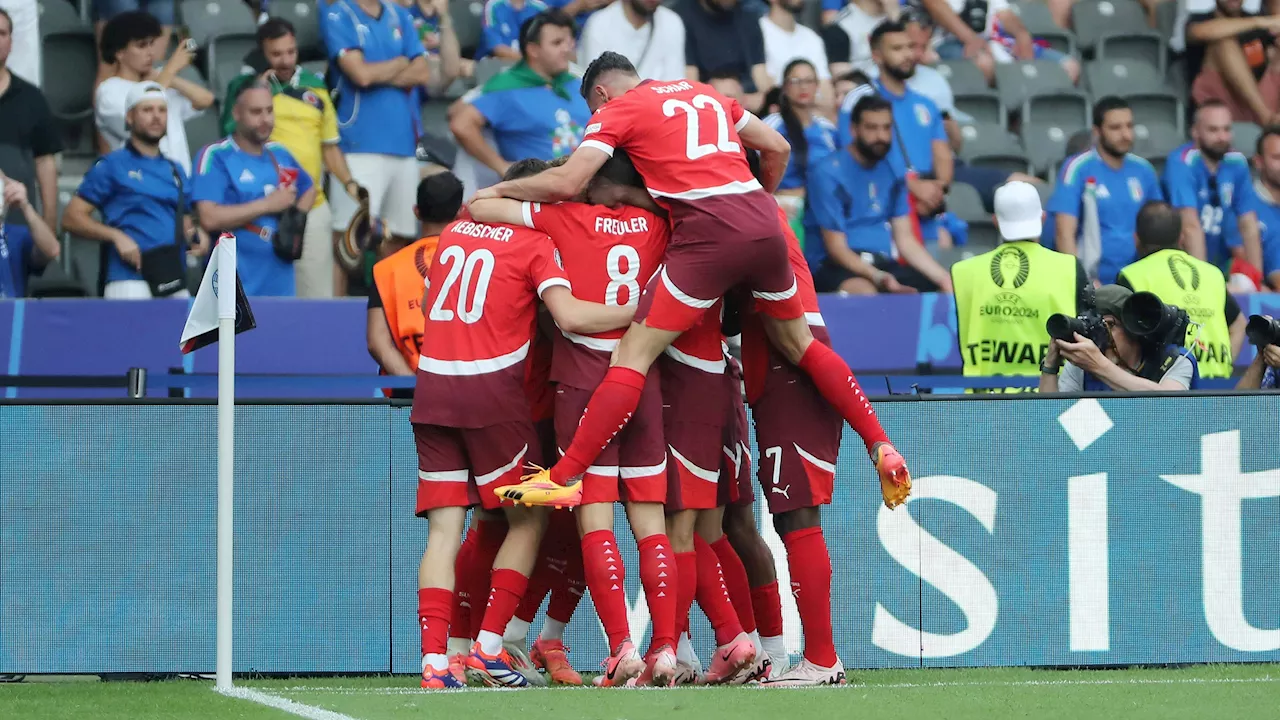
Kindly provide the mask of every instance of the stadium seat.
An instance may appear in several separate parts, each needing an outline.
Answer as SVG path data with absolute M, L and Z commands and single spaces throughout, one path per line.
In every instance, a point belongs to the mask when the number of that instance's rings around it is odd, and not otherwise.
M 1147 24 L 1145 12 L 1140 4 L 1131 0 L 1082 0 L 1072 5 L 1071 16 L 1079 50 L 1083 53 L 1092 53 L 1098 40 L 1106 35 L 1113 34 L 1146 33 L 1150 28 Z
M 245 67 L 244 56 L 256 47 L 257 43 L 255 34 L 229 33 L 213 37 L 209 45 L 208 63 L 209 67 L 209 85 L 219 102 L 224 101 L 229 83 L 243 72 Z
M 44 83 L 43 91 L 54 117 L 66 124 L 71 124 L 86 120 L 93 116 L 93 89 L 97 68 L 97 57 L 92 30 L 82 30 L 45 35 L 42 57 L 44 78 L 58 80 Z
M 208 46 L 212 38 L 222 35 L 243 34 L 254 35 L 257 25 L 254 16 L 247 6 L 233 0 L 183 0 L 180 5 L 182 21 L 189 29 L 192 37 L 202 48 Z M 214 63 L 210 62 L 210 76 Z
M 449 9 L 454 22 L 454 30 L 459 42 L 462 55 L 467 58 L 473 58 L 480 43 L 483 27 L 483 4 L 477 0 L 449 0 Z
M 496 57 L 487 57 L 477 61 L 474 73 L 475 83 L 477 87 L 483 86 L 487 81 L 495 75 L 515 65 L 514 61 L 501 59 Z
M 320 35 L 318 10 L 315 2 L 305 2 L 301 0 L 278 0 L 269 5 L 271 15 L 287 20 L 293 25 L 295 29 L 300 59 L 311 60 L 325 57 L 325 49 Z
M 986 91 L 981 93 L 965 94 L 957 94 L 954 99 L 956 110 L 972 117 L 972 123 L 991 125 L 997 125 L 1001 127 L 1007 127 L 1007 114 L 997 95 L 992 91 Z
M 999 237 L 992 218 L 985 208 L 980 195 L 974 187 L 962 182 L 953 182 L 947 195 L 947 209 L 969 224 L 969 246 L 993 246 L 998 243 Z
M 325 60 L 315 60 L 306 62 L 300 63 L 302 67 L 324 78 L 328 68 L 328 62 Z
M 946 78 L 953 92 L 958 95 L 963 94 L 967 95 L 987 92 L 989 87 L 984 76 L 974 63 L 968 60 L 962 60 L 952 61 L 944 60 L 939 62 L 936 68 L 942 76 Z
M 1009 174 L 1016 173 L 1023 173 L 1028 174 L 1032 172 L 1032 162 L 1018 146 L 989 153 L 976 153 L 969 155 L 967 161 L 969 165 L 976 167 L 990 168 L 1000 170 Z
M 1040 94 L 1060 89 L 1069 90 L 1074 87 L 1070 79 L 1058 63 L 1044 60 L 998 64 L 995 71 L 997 91 L 1005 108 L 1020 108 L 1027 97 L 1033 94 Z
M 1256 124 L 1245 122 L 1237 122 L 1232 124 L 1233 148 L 1250 158 L 1256 154 L 1257 143 L 1262 134 L 1262 128 Z
M 1122 96 L 1131 106 L 1136 124 L 1154 125 L 1159 124 L 1172 124 L 1181 134 L 1185 126 L 1183 105 L 1181 100 L 1171 93 L 1163 91 L 1127 93 Z
M 1117 59 L 1143 61 L 1153 66 L 1163 75 L 1165 71 L 1167 52 L 1166 43 L 1163 37 L 1154 31 L 1119 34 L 1106 34 L 1098 40 L 1095 56 L 1099 59 Z
M 1054 190 L 1054 185 L 1051 183 L 1037 183 L 1035 187 L 1040 198 L 1042 208 L 1047 207 Z
M 1132 93 L 1155 90 L 1163 90 L 1163 77 L 1156 67 L 1144 62 L 1122 59 L 1100 59 L 1086 64 L 1085 75 L 1089 89 L 1095 101 L 1104 96 L 1124 96 Z
M 962 126 L 961 133 L 964 142 L 959 156 L 967 160 L 976 155 L 988 155 L 995 154 L 1011 149 L 1021 149 L 1018 137 L 999 125 L 978 124 Z
M 1079 129 L 1090 127 L 1090 104 L 1086 95 L 1078 90 L 1058 90 L 1046 93 L 1037 93 L 1028 97 L 1022 108 L 1021 116 L 1023 124 L 1035 122 L 1054 125 L 1062 129 L 1067 137 Z
M 1174 31 L 1177 21 L 1179 2 L 1161 2 L 1156 5 L 1156 30 L 1161 37 L 1166 38 L 1170 38 Z
M 39 16 L 39 29 L 42 37 L 50 35 L 90 29 L 89 25 L 82 20 L 77 8 L 66 0 L 39 0 L 37 7 Z
M 822 4 L 820 0 L 805 0 L 797 19 L 802 24 L 816 32 L 820 32 L 822 28 L 821 16 L 822 8 Z
M 101 265 L 101 254 L 102 243 L 73 235 L 68 238 L 65 246 L 69 251 L 71 269 L 69 274 L 77 280 L 84 289 L 88 297 L 99 297 L 98 278 Z
M 186 122 L 185 127 L 189 147 L 193 157 L 204 147 L 220 140 L 224 135 L 221 126 L 219 106 L 215 104 L 196 117 Z
M 1150 124 L 1135 124 L 1133 153 L 1150 160 L 1157 158 L 1162 159 L 1186 141 L 1182 132 L 1175 125 L 1163 123 Z
M 27 296 L 34 298 L 81 298 L 87 295 L 85 286 L 69 273 L 60 262 L 48 263 L 39 275 L 31 277 L 27 284 Z
M 1024 122 L 1021 129 L 1023 138 L 1032 167 L 1033 173 L 1042 177 L 1049 177 L 1065 156 L 1067 142 L 1070 135 L 1062 126 L 1049 122 Z
M 1075 36 L 1072 32 L 1057 25 L 1046 5 L 1039 0 L 1032 0 L 1013 4 L 1012 8 L 1032 36 L 1045 41 L 1053 48 L 1069 55 L 1074 56 L 1078 55 Z

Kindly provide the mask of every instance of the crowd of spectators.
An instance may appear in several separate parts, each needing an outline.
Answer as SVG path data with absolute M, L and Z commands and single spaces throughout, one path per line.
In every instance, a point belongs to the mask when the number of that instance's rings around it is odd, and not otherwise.
M 792 160 L 777 194 L 802 242 L 821 291 L 848 293 L 950 291 L 946 267 L 967 252 L 992 245 L 991 203 L 996 186 L 1013 179 L 1036 183 L 1046 200 L 1043 244 L 1078 255 L 1096 283 L 1113 283 L 1117 270 L 1135 259 L 1134 221 L 1144 202 L 1165 198 L 1182 213 L 1182 248 L 1222 269 L 1235 292 L 1280 288 L 1280 133 L 1269 128 L 1280 123 L 1280 0 L 849 0 L 487 0 L 479 17 L 446 0 L 338 0 L 294 7 L 283 17 L 266 1 L 213 0 L 257 36 L 240 75 L 226 73 L 226 59 L 190 39 L 182 4 L 166 0 L 86 0 L 98 59 L 88 146 L 103 156 L 74 191 L 58 197 L 58 157 L 87 149 L 72 130 L 81 119 L 40 94 L 56 90 L 40 24 L 62 0 L 0 0 L 0 172 L 4 172 L 5 257 L 0 296 L 24 295 L 28 277 L 71 247 L 65 233 L 102 249 L 99 277 L 75 279 L 110 298 L 170 294 L 155 283 L 158 247 L 173 245 L 189 270 L 197 273 L 215 232 L 234 231 L 240 239 L 249 293 L 329 298 L 368 287 L 367 263 L 334 258 L 354 217 L 365 212 L 385 238 L 418 237 L 414 192 L 421 176 L 451 167 L 471 194 L 526 156 L 552 161 L 577 147 L 590 117 L 578 85 L 580 69 L 608 48 L 626 54 L 646 79 L 701 79 L 758 114 L 793 143 Z M 280 256 L 277 217 L 289 207 L 307 214 L 301 254 L 295 259 Z M 189 130 L 207 113 L 224 136 L 193 139 Z

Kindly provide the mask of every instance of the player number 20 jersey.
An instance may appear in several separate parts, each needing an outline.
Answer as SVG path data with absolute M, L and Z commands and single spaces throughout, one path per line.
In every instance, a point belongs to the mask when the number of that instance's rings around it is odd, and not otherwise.
M 458 220 L 443 230 L 427 280 L 424 329 L 411 421 L 454 427 L 475 428 L 530 418 L 530 408 L 524 389 L 525 367 L 534 334 L 538 299 L 550 286 L 570 287 L 547 234 L 507 225 Z

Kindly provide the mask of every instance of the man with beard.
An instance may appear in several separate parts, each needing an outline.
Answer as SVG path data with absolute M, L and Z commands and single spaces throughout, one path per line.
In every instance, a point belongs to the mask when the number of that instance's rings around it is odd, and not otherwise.
M 1231 265 L 1237 260 L 1247 264 L 1259 283 L 1262 258 L 1256 203 L 1248 161 L 1242 153 L 1230 150 L 1232 137 L 1232 116 L 1228 107 L 1220 101 L 1209 101 L 1197 109 L 1191 132 L 1192 140 L 1169 155 L 1165 168 L 1164 184 L 1171 205 L 1180 211 L 1182 219 L 1182 247 L 1195 257 L 1213 264 L 1225 272 L 1232 272 Z
M 686 78 L 707 82 L 713 74 L 731 73 L 737 76 L 746 93 L 742 105 L 749 110 L 757 110 L 762 106 L 764 96 L 775 84 L 765 65 L 764 43 L 757 15 L 742 7 L 740 0 L 681 0 L 675 9 L 682 19 L 686 29 Z
M 1272 289 L 1280 290 L 1280 128 L 1267 128 L 1258 140 L 1254 162 L 1257 173 L 1254 189 L 1258 199 L 1257 208 L 1263 251 L 1263 271 L 1266 281 Z
M 1107 95 L 1096 102 L 1092 112 L 1094 147 L 1066 161 L 1046 211 L 1054 216 L 1056 250 L 1079 256 L 1091 279 L 1105 284 L 1114 283 L 1119 270 L 1136 259 L 1134 236 L 1138 210 L 1149 200 L 1163 200 L 1163 194 L 1153 167 L 1148 161 L 1130 153 L 1134 138 L 1132 110 L 1123 99 Z
M 945 210 L 945 196 L 954 176 L 954 157 L 949 146 L 941 112 L 933 101 L 907 86 L 907 81 L 915 75 L 917 49 L 905 24 L 899 21 L 885 20 L 873 30 L 870 37 L 871 51 L 880 75 L 869 86 L 891 104 L 892 115 L 890 163 L 899 178 L 904 178 L 919 220 L 919 239 L 926 242 L 938 241 L 945 246 L 950 243 L 938 219 Z M 855 89 L 843 101 L 837 123 L 841 146 L 847 146 L 852 140 L 852 109 L 866 93 Z
M 903 293 L 940 290 L 951 292 L 950 276 L 912 235 L 906 184 L 887 158 L 894 136 L 893 104 L 879 94 L 866 95 L 852 108 L 850 120 L 851 139 L 847 152 L 837 152 L 823 159 L 810 173 L 807 197 L 821 231 L 826 255 L 813 277 L 818 292 L 838 292 L 850 294 Z M 898 264 L 896 256 L 905 258 L 907 265 Z
M 1275 2 L 1268 1 L 1265 13 L 1260 0 L 1189 0 L 1185 4 L 1185 44 L 1188 72 L 1195 78 L 1192 84 L 1192 98 L 1197 105 L 1212 99 L 1226 103 L 1237 120 L 1267 125 L 1280 122 L 1280 73 L 1270 55 L 1280 29 L 1280 17 L 1275 14 Z M 1172 38 L 1175 51 L 1177 42 L 1183 38 Z
M 660 4 L 659 0 L 622 0 L 592 14 L 586 23 L 580 39 L 579 62 L 584 67 L 608 49 L 620 53 L 633 63 L 641 79 L 660 80 L 676 80 L 685 77 L 685 45 L 686 39 L 684 22 L 675 11 Z
M 120 299 L 143 299 L 159 296 L 186 297 L 182 225 L 190 184 L 182 165 L 162 155 L 161 146 L 169 119 L 166 91 L 159 83 L 148 81 L 134 85 L 127 95 L 125 121 L 131 135 L 123 147 L 102 157 L 88 173 L 63 213 L 63 228 L 79 236 L 104 243 L 103 297 Z M 208 247 L 197 246 L 192 252 L 204 255 Z M 92 216 L 96 210 L 102 221 Z
M 209 145 L 201 151 L 196 164 L 196 175 L 192 184 L 191 199 L 197 204 L 201 225 L 207 232 L 234 232 L 237 238 L 238 270 L 246 295 L 292 296 L 296 293 L 292 262 L 277 255 L 273 247 L 273 237 L 279 226 L 279 215 L 291 206 L 306 214 L 315 200 L 316 190 L 312 179 L 283 145 L 269 140 L 274 126 L 273 98 L 270 88 L 263 84 L 255 84 L 243 90 L 234 101 L 235 133 L 222 141 Z
M 818 86 L 817 103 L 825 112 L 834 107 L 831 77 L 828 60 L 823 42 L 816 32 L 798 23 L 797 16 L 804 7 L 804 0 L 770 0 L 770 10 L 759 22 L 763 37 L 766 69 L 773 83 L 782 85 L 784 69 L 795 59 L 806 59 L 816 70 L 819 82 Z

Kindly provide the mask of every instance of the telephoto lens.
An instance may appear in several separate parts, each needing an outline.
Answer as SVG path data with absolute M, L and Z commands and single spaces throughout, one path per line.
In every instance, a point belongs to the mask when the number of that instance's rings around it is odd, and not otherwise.
M 1078 333 L 1084 336 L 1085 332 L 1084 323 L 1077 318 L 1058 313 L 1050 316 L 1046 324 L 1046 330 L 1051 338 L 1068 342 L 1075 342 L 1074 335 Z
M 1186 332 L 1190 319 L 1188 314 L 1180 308 L 1163 303 L 1158 296 L 1149 292 L 1137 292 L 1127 299 L 1121 309 L 1121 321 L 1126 331 L 1139 339 L 1166 344 L 1184 345 Z
M 1280 346 L 1280 321 L 1266 315 L 1250 315 L 1246 327 L 1246 335 L 1250 343 L 1256 346 L 1276 345 Z

